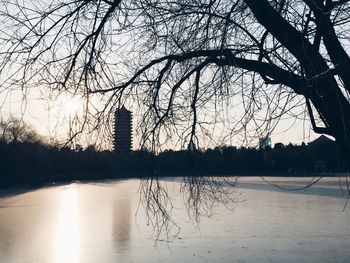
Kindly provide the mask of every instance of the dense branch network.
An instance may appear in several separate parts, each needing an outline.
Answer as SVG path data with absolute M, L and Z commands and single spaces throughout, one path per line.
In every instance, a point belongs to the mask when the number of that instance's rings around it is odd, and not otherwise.
M 302 103 L 302 97 L 306 98 L 306 104 L 314 130 L 334 136 L 342 144 L 348 147 L 349 78 L 348 31 L 349 1 L 290 1 L 245 0 L 229 1 L 130 1 L 60 1 L 48 3 L 36 1 L 5 1 L 1 13 L 5 26 L 1 33 L 1 92 L 6 94 L 15 84 L 26 90 L 34 86 L 45 87 L 54 95 L 65 91 L 85 97 L 87 101 L 85 119 L 94 118 L 92 131 L 98 129 L 117 105 L 135 100 L 142 106 L 144 120 L 152 124 L 144 129 L 144 141 L 163 133 L 174 131 L 170 126 L 179 124 L 185 127 L 179 135 L 189 141 L 196 137 L 197 126 L 202 127 L 202 135 L 208 132 L 206 124 L 218 122 L 219 109 L 212 113 L 210 121 L 205 111 L 226 100 L 231 104 L 235 96 L 241 94 L 242 118 L 238 118 L 230 129 L 247 132 L 248 128 L 269 134 L 280 118 Z M 99 98 L 99 104 L 88 101 L 95 93 Z M 87 126 L 85 121 L 80 121 L 83 130 Z
M 346 0 L 195 0 L 145 0 L 141 1 L 107 0 L 36 1 L 24 0 L 5 0 L 0 8 L 0 19 L 3 25 L 0 31 L 0 95 L 4 97 L 10 92 L 18 89 L 25 95 L 38 89 L 51 97 L 66 92 L 84 97 L 86 101 L 84 114 L 77 123 L 77 129 L 71 138 L 84 131 L 98 133 L 106 127 L 115 109 L 124 104 L 132 104 L 138 109 L 142 146 L 150 145 L 154 151 L 168 141 L 177 142 L 175 137 L 179 138 L 181 146 L 199 144 L 199 138 L 215 137 L 210 127 L 219 126 L 221 142 L 225 143 L 227 138 L 241 133 L 244 141 L 251 135 L 256 137 L 269 135 L 281 119 L 287 117 L 309 119 L 315 132 L 329 134 L 335 138 L 345 157 L 350 159 L 350 56 L 350 2 Z M 167 199 L 166 193 L 152 180 L 145 185 L 147 193 Z M 159 210 L 169 219 L 167 208 L 156 202 L 147 202 L 146 206 Z M 218 183 L 210 183 L 211 189 L 217 189 Z M 196 191 L 190 191 L 190 196 L 196 196 Z M 208 182 L 201 182 L 201 190 Z M 192 203 L 198 204 L 195 197 Z M 194 180 L 191 176 L 187 181 Z

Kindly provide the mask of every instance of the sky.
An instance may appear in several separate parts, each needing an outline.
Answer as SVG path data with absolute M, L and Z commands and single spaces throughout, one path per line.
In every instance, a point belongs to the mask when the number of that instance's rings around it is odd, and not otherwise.
M 34 128 L 39 134 L 62 142 L 67 140 L 72 122 L 76 114 L 80 115 L 84 107 L 82 98 L 63 93 L 57 97 L 52 97 L 39 91 L 40 87 L 27 95 L 23 101 L 21 91 L 8 92 L 0 89 L 0 100 L 1 118 L 6 119 L 10 116 L 23 119 L 24 122 Z M 292 143 L 297 144 L 306 143 L 313 140 L 319 136 L 312 131 L 309 121 L 305 120 L 305 116 L 301 114 L 300 119 L 288 118 L 281 120 L 270 136 L 273 144 L 279 142 L 286 144 Z M 260 138 L 256 137 L 251 140 L 245 141 L 242 135 L 238 135 L 232 136 L 225 140 L 222 140 L 222 134 L 229 132 L 232 127 L 228 125 L 217 125 L 208 129 L 209 136 L 201 136 L 199 139 L 201 148 L 214 148 L 218 143 L 228 145 L 242 146 L 242 144 L 256 147 Z M 131 41 L 135 36 L 128 32 L 116 33 L 113 44 L 116 52 L 114 56 L 109 53 L 102 58 L 108 60 L 108 65 L 130 63 L 130 61 L 125 62 L 118 52 L 121 47 L 127 55 L 132 51 L 139 40 Z M 131 103 L 127 108 L 132 111 L 134 116 L 134 127 L 138 126 L 141 117 L 138 105 Z M 54 51 L 54 55 L 65 57 L 67 50 L 66 44 L 62 49 L 59 44 Z M 172 137 L 165 147 L 170 148 L 172 147 L 179 148 L 182 144 Z M 237 116 L 241 115 L 241 111 L 233 107 L 230 110 L 230 114 L 226 116 L 228 121 L 233 116 Z M 134 149 L 138 148 L 141 136 L 136 132 L 134 132 Z M 80 141 L 83 146 L 94 143 L 94 138 L 91 136 Z M 111 72 L 117 72 L 120 76 L 129 72 L 125 69 L 125 72 L 111 68 Z M 106 143 L 104 147 L 108 148 L 111 143 L 111 138 L 105 138 Z M 62 31 L 64 36 L 71 36 L 69 31 Z M 28 75 L 37 73 L 34 66 Z M 11 20 L 7 19 L 5 26 L 10 27 Z M 134 63 L 138 63 L 138 57 L 131 56 L 130 59 L 135 59 Z M 54 69 L 49 75 L 55 75 L 55 67 L 49 69 Z M 9 73 L 17 71 L 13 66 Z M 296 110 L 298 115 L 303 110 Z M 163 136 L 162 141 L 169 140 Z M 87 23 L 82 25 L 89 26 L 91 24 Z M 145 56 L 147 62 L 149 57 Z M 208 138 L 213 137 L 214 141 Z M 84 26 L 80 29 L 84 31 Z M 125 67 L 120 67 L 117 69 L 122 69 Z M 34 4 L 39 2 L 33 1 Z M 14 61 L 20 63 L 20 61 Z
M 24 103 L 20 92 L 13 92 L 5 96 L 4 92 L 0 94 L 0 101 L 2 105 L 1 112 L 1 118 L 6 119 L 10 116 L 23 119 L 24 122 L 35 130 L 39 134 L 48 138 L 52 138 L 60 142 L 67 140 L 71 121 L 76 114 L 81 114 L 83 107 L 83 102 L 81 98 L 65 93 L 54 99 L 50 99 L 44 98 L 43 94 L 32 92 L 29 96 L 28 94 Z M 272 144 L 279 142 L 286 144 L 292 143 L 295 144 L 307 143 L 317 138 L 319 135 L 314 133 L 311 128 L 308 120 L 298 120 L 291 118 L 286 118 L 280 121 L 271 136 Z M 209 131 L 214 138 L 214 141 L 204 137 L 199 138 L 200 148 L 214 148 L 219 143 L 223 143 L 221 136 L 223 127 L 218 124 L 215 128 L 213 127 Z M 242 146 L 242 136 L 236 135 L 224 141 L 224 145 Z M 128 108 L 133 112 L 134 118 L 133 123 L 134 129 L 138 124 L 138 120 L 141 116 L 136 116 L 139 112 L 137 107 L 132 105 Z M 90 144 L 94 144 L 94 137 L 85 137 L 79 143 L 85 147 Z M 139 134 L 134 130 L 134 142 L 133 149 L 139 149 L 140 138 Z M 176 141 L 164 145 L 167 149 L 171 148 L 180 149 L 180 144 Z M 112 137 L 108 143 L 108 138 L 104 138 L 104 143 L 102 147 L 108 149 L 111 145 Z M 248 143 L 249 146 L 256 147 L 258 143 L 258 137 Z M 247 141 L 243 146 L 247 146 Z

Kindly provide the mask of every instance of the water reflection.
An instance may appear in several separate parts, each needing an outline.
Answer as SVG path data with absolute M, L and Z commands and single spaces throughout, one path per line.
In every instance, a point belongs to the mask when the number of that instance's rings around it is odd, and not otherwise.
M 155 247 L 153 228 L 147 224 L 144 208 L 139 205 L 139 187 L 140 181 L 134 180 L 93 184 L 75 184 L 52 187 L 0 199 L 0 263 L 36 263 L 40 262 L 55 263 L 80 263 L 151 262 L 283 262 L 348 262 L 350 241 L 350 208 L 343 211 L 344 201 L 329 195 L 333 184 L 327 183 L 324 189 L 327 193 L 311 195 L 278 191 L 251 187 L 259 183 L 256 178 L 240 182 L 243 188 L 236 188 L 244 202 L 237 202 L 234 211 L 220 204 L 214 208 L 215 214 L 210 218 L 202 217 L 199 224 L 200 232 L 193 228 L 193 222 L 189 220 L 179 183 L 169 183 L 167 189 L 175 207 L 172 219 L 181 226 L 181 233 L 172 243 L 160 242 Z
M 79 246 L 80 242 L 79 238 L 80 234 L 79 223 L 79 198 L 77 189 L 72 187 L 64 191 L 61 204 L 61 208 L 59 210 L 58 220 L 57 224 L 56 231 L 55 257 L 54 262 L 59 263 L 74 263 L 78 262 L 79 258 Z
M 120 247 L 124 247 L 128 246 L 128 242 L 130 239 L 130 230 L 131 226 L 130 225 L 131 221 L 130 214 L 131 212 L 129 200 L 124 198 L 119 200 L 113 204 L 113 234 L 112 232 L 114 242 L 117 249 Z

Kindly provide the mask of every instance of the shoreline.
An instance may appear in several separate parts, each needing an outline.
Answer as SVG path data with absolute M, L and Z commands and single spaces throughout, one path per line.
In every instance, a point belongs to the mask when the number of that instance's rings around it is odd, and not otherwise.
M 76 174 L 69 176 L 65 175 L 61 177 L 57 175 L 52 177 L 47 180 L 34 181 L 30 182 L 26 181 L 18 182 L 20 181 L 6 182 L 0 182 L 0 190 L 3 191 L 9 189 L 13 190 L 16 189 L 21 190 L 38 189 L 43 187 L 47 187 L 61 185 L 70 184 L 75 182 L 80 183 L 96 182 L 109 180 L 114 181 L 136 179 L 156 178 L 161 180 L 164 179 L 188 177 L 191 176 L 206 177 L 247 178 L 245 179 L 262 177 L 268 179 L 279 179 L 278 181 L 274 180 L 274 183 L 282 182 L 283 183 L 287 180 L 280 180 L 283 179 L 294 179 L 294 181 L 298 181 L 298 179 L 310 179 L 322 177 L 329 178 L 346 178 L 350 175 L 347 171 L 343 173 L 307 173 L 301 174 L 279 173 L 268 173 L 254 174 L 250 173 L 232 174 L 213 174 L 195 175 L 180 173 L 164 173 L 160 176 L 148 174 L 142 174 L 128 173 L 123 176 L 108 174 L 111 176 L 102 176 L 99 174 L 90 174 L 88 175 L 84 174 L 76 175 Z

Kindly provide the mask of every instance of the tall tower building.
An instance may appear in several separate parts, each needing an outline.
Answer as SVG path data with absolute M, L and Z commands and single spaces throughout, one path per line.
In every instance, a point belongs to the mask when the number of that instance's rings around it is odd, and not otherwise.
M 114 151 L 118 153 L 129 154 L 132 149 L 132 115 L 131 111 L 129 111 L 123 106 L 122 108 L 118 109 L 115 113 L 114 134 Z

